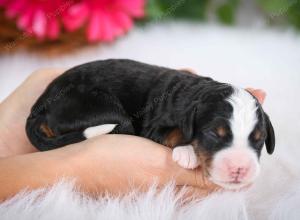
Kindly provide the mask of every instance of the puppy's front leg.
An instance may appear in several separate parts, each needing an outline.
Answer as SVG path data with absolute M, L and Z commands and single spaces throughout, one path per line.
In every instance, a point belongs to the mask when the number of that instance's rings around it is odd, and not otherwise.
M 172 156 L 173 160 L 178 163 L 181 167 L 188 169 L 193 169 L 199 166 L 200 162 L 194 150 L 194 147 L 191 145 L 187 145 L 183 146 L 178 146 L 173 149 Z

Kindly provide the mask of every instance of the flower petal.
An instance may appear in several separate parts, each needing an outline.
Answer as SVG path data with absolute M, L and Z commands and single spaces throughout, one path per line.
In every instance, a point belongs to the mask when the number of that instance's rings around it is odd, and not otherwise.
M 125 32 L 124 28 L 121 25 L 118 19 L 118 17 L 115 17 L 115 13 L 114 12 L 111 16 L 112 22 L 113 27 L 114 25 L 114 35 L 117 37 L 123 35 Z
M 64 13 L 62 20 L 66 29 L 69 31 L 73 31 L 81 27 L 85 21 L 89 13 L 89 9 L 85 3 L 80 3 L 70 7 L 66 13 Z
M 87 29 L 87 37 L 88 41 L 93 42 L 99 41 L 101 38 L 101 15 L 99 11 L 95 11 L 91 16 Z
M 17 23 L 17 27 L 22 30 L 24 30 L 29 26 L 31 25 L 33 16 L 33 9 L 29 9 L 26 11 L 18 18 Z
M 102 28 L 102 40 L 105 41 L 112 41 L 116 35 L 115 32 L 115 28 L 120 28 L 114 24 L 110 15 L 106 13 L 102 13 L 102 18 L 101 16 L 102 22 L 101 21 Z
M 120 12 L 116 12 L 114 16 L 116 22 L 119 26 L 123 28 L 123 30 L 127 31 L 132 28 L 133 24 L 132 20 L 126 13 L 119 11 Z
M 143 0 L 118 0 L 116 3 L 116 4 L 119 8 L 120 11 L 120 9 L 124 11 L 130 15 L 134 17 L 138 17 L 139 18 L 144 16 L 145 14 L 144 9 L 145 5 L 145 1 Z
M 38 38 L 43 39 L 46 34 L 46 32 L 47 20 L 45 12 L 41 10 L 37 10 L 34 15 L 33 17 L 32 26 L 32 30 L 33 32 Z
M 58 19 L 51 19 L 49 20 L 48 21 L 47 28 L 48 32 L 47 30 L 47 36 L 51 39 L 56 39 L 58 38 L 60 29 L 59 24 L 57 20 Z
M 24 0 L 14 0 L 16 1 L 11 1 L 7 6 L 7 11 L 6 9 L 5 15 L 9 18 L 13 18 L 18 14 L 20 14 L 24 9 L 24 5 L 25 7 L 26 1 Z
M 5 6 L 5 4 L 6 4 L 8 0 L 0 0 L 0 6 Z

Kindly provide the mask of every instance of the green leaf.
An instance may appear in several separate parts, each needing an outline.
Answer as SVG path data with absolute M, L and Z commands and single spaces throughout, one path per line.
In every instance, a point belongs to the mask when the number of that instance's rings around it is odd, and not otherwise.
M 161 17 L 163 14 L 163 10 L 159 2 L 161 1 L 157 0 L 148 0 L 146 8 L 146 14 L 148 19 L 153 19 L 159 17 Z
M 218 7 L 216 11 L 219 21 L 225 24 L 233 24 L 235 20 L 235 13 L 237 8 L 239 4 L 239 1 L 237 0 L 229 0 L 225 3 L 224 3 Z
M 207 4 L 209 0 L 148 0 L 147 7 L 147 16 L 151 19 L 162 19 L 177 18 L 200 19 L 204 19 L 206 14 Z
M 296 4 L 297 4 L 298 0 L 257 0 L 263 10 L 270 16 L 278 16 L 286 14 L 290 8 L 291 7 Z
M 300 2 L 297 2 L 297 3 L 290 7 L 287 13 L 287 21 L 292 25 L 299 29 L 300 29 Z

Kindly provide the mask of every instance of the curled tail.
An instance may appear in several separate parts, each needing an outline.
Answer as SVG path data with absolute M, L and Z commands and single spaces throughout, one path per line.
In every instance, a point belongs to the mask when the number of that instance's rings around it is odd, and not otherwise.
M 44 151 L 53 149 L 57 148 L 82 141 L 86 139 L 83 135 L 83 131 L 76 131 L 56 136 L 48 126 L 44 112 L 40 112 L 40 113 L 36 115 L 32 114 L 28 118 L 26 124 L 26 132 L 28 137 L 30 141 L 35 147 L 41 151 Z

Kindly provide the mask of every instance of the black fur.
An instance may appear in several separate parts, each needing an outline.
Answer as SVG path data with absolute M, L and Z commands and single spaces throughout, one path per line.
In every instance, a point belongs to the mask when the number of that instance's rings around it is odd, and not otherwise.
M 129 60 L 112 60 L 96 61 L 78 66 L 67 71 L 52 82 L 33 107 L 26 126 L 27 135 L 34 146 L 41 150 L 49 150 L 84 140 L 83 132 L 86 128 L 104 124 L 119 124 L 111 133 L 131 134 L 149 138 L 161 144 L 172 130 L 179 129 L 184 134 L 180 144 L 190 143 L 194 140 L 198 141 L 202 148 L 212 153 L 229 145 L 232 140 L 232 136 L 228 122 L 232 112 L 232 106 L 224 100 L 233 93 L 232 86 L 214 81 L 210 78 L 194 75 L 185 71 L 181 71 L 145 64 Z M 274 149 L 274 133 L 268 117 L 264 117 L 268 132 L 267 143 L 268 152 L 272 153 Z M 214 130 L 220 124 L 228 130 L 226 137 L 217 137 Z M 46 125 L 54 132 L 54 137 L 48 137 L 39 129 L 42 124 Z
M 275 136 L 274 129 L 268 115 L 265 113 L 264 112 L 264 116 L 266 127 L 266 138 L 265 142 L 267 150 L 268 153 L 271 154 L 274 152 L 275 146 Z

